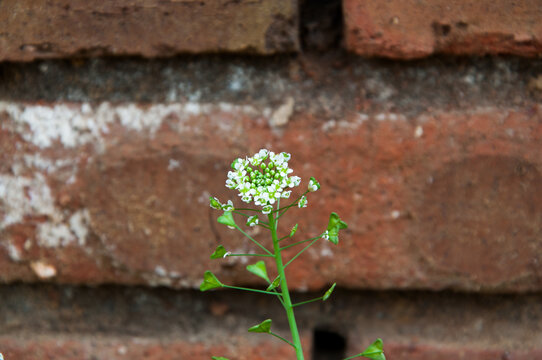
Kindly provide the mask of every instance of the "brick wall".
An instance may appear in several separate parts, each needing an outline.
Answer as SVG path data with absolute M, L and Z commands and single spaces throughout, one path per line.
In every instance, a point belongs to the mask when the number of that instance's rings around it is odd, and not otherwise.
M 299 299 L 308 298 L 336 281 L 339 289 L 329 302 L 298 308 L 307 359 L 334 359 L 358 352 L 376 337 L 383 337 L 388 359 L 542 359 L 542 62 L 542 4 L 538 1 L 381 1 L 377 0 L 151 1 L 122 0 L 113 2 L 1 0 L 0 5 L 0 349 L 6 359 L 205 359 L 218 352 L 233 359 L 292 358 L 290 350 L 272 338 L 246 334 L 247 327 L 272 316 L 278 329 L 287 332 L 287 324 L 278 306 L 267 298 L 224 291 L 203 294 L 196 290 L 206 269 L 210 269 L 228 284 L 259 285 L 237 259 L 211 263 L 207 257 L 217 244 L 249 252 L 253 245 L 218 225 L 206 201 L 211 193 L 223 200 L 234 196 L 223 187 L 230 160 L 266 147 L 291 153 L 294 172 L 305 180 L 314 175 L 323 185 L 306 209 L 294 212 L 304 234 L 320 233 L 330 211 L 337 211 L 349 226 L 337 248 L 321 242 L 289 267 L 289 282 Z

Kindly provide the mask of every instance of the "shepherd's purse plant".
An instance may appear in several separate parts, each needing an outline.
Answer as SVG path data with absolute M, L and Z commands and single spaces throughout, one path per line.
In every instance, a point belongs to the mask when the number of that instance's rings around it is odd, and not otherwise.
M 347 224 L 335 213 L 331 213 L 327 227 L 323 232 L 313 237 L 299 241 L 292 241 L 298 229 L 297 223 L 285 236 L 278 235 L 278 222 L 291 207 L 305 208 L 308 203 L 308 195 L 320 189 L 320 183 L 311 176 L 305 191 L 286 205 L 281 204 L 291 199 L 292 189 L 300 185 L 301 178 L 289 175 L 294 171 L 288 165 L 291 155 L 284 152 L 276 154 L 264 148 L 251 157 L 238 158 L 232 162 L 225 186 L 233 190 L 237 190 L 242 201 L 257 206 L 237 208 L 230 199 L 224 204 L 215 197 L 210 197 L 210 206 L 224 213 L 218 217 L 217 222 L 240 232 L 258 247 L 259 253 L 244 254 L 228 252 L 223 245 L 218 245 L 210 259 L 221 259 L 234 256 L 266 259 L 275 262 L 276 277 L 270 278 L 265 260 L 259 260 L 247 266 L 247 271 L 265 280 L 269 286 L 265 289 L 246 288 L 224 284 L 210 271 L 205 271 L 200 290 L 205 291 L 217 288 L 235 289 L 265 294 L 276 297 L 285 310 L 291 334 L 289 339 L 271 331 L 272 320 L 268 319 L 248 329 L 249 332 L 269 334 L 290 345 L 295 353 L 297 360 L 303 360 L 304 356 L 294 312 L 295 307 L 315 301 L 325 301 L 331 296 L 336 284 L 332 285 L 323 295 L 317 298 L 297 303 L 292 302 L 287 282 L 285 269 L 305 251 L 321 239 L 337 245 L 339 241 L 339 231 L 347 228 Z M 375 360 L 385 360 L 382 339 L 377 339 L 364 351 L 343 360 L 364 357 Z M 233 215 L 250 227 L 260 227 L 270 232 L 270 241 L 267 245 L 256 240 L 238 225 Z M 282 254 L 283 250 L 305 244 L 290 260 L 285 261 Z M 224 357 L 212 356 L 213 360 L 229 360 Z

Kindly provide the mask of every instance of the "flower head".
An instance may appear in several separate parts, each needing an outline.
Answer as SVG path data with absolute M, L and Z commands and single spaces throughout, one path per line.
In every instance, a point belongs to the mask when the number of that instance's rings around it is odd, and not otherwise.
M 254 216 L 250 216 L 247 220 L 246 225 L 253 227 L 254 226 L 258 225 L 259 221 L 258 217 L 255 214 Z
M 237 158 L 231 165 L 232 170 L 228 172 L 228 178 L 226 181 L 226 187 L 233 189 L 238 190 L 242 201 L 249 203 L 253 201 L 255 205 L 262 206 L 265 213 L 270 213 L 273 204 L 281 198 L 287 198 L 292 194 L 290 190 L 285 191 L 286 188 L 292 188 L 299 185 L 301 179 L 296 176 L 287 176 L 294 171 L 288 167 L 288 162 L 292 155 L 284 152 L 278 154 L 262 148 L 260 151 L 251 157 L 244 158 Z
M 320 185 L 318 181 L 313 177 L 311 177 L 309 181 L 308 187 L 308 191 L 313 192 L 318 191 L 316 190 L 320 189 Z
M 302 196 L 299 200 L 298 202 L 298 206 L 299 208 L 303 208 L 307 206 L 307 200 L 306 196 Z

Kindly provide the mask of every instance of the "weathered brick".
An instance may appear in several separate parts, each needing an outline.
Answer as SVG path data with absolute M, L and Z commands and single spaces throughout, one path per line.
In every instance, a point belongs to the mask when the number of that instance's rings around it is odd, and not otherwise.
M 291 347 L 273 340 L 255 342 L 236 337 L 220 339 L 225 342 L 208 343 L 197 341 L 178 340 L 124 336 L 97 336 L 87 335 L 83 336 L 55 335 L 45 336 L 20 337 L 0 336 L 0 347 L 6 360 L 14 359 L 21 360 L 44 359 L 66 360 L 85 359 L 142 359 L 150 360 L 183 359 L 209 359 L 213 356 L 227 356 L 233 359 L 243 360 L 284 359 L 291 358 Z
M 150 338 L 126 337 L 103 337 L 87 335 L 83 337 L 63 336 L 39 336 L 27 338 L 0 336 L 0 345 L 5 359 L 29 360 L 40 359 L 71 360 L 77 359 L 116 360 L 128 359 L 139 360 L 168 360 L 172 359 L 189 360 L 209 359 L 213 356 L 221 356 L 225 355 L 235 360 L 292 359 L 291 348 L 287 345 L 277 345 L 270 342 L 249 342 L 244 339 L 228 339 L 236 345 L 212 345 L 198 342 L 178 341 L 167 341 Z M 399 360 L 419 359 L 424 360 L 484 360 L 507 359 L 525 360 L 538 359 L 542 357 L 542 349 L 510 350 L 469 347 L 462 344 L 436 344 L 396 343 L 392 341 L 385 344 L 385 353 L 388 358 Z
M 209 359 L 210 355 L 223 355 L 233 359 L 293 359 L 293 350 L 267 334 L 250 334 L 245 329 L 267 317 L 273 320 L 273 331 L 288 338 L 288 328 L 283 309 L 274 297 L 237 291 L 218 291 L 207 293 L 156 288 L 111 286 L 85 287 L 16 284 L 0 287 L 0 350 L 8 359 Z M 509 358 L 514 359 L 539 359 L 542 351 L 542 333 L 539 319 L 542 314 L 541 294 L 500 295 L 423 292 L 365 292 L 336 289 L 329 301 L 312 303 L 295 309 L 307 359 L 343 358 L 358 353 L 377 337 L 383 338 L 386 355 L 391 359 L 470 359 L 483 360 Z M 294 301 L 308 299 L 318 295 L 295 293 Z M 328 341 L 333 338 L 342 340 L 335 343 Z
M 386 355 L 390 358 L 404 360 L 410 359 L 431 360 L 485 360 L 508 359 L 526 360 L 531 359 L 537 359 L 542 357 L 542 349 L 499 349 L 485 348 L 482 346 L 465 346 L 462 344 L 432 344 L 422 345 L 414 343 L 404 344 L 396 343 L 392 343 L 387 346 Z
M 542 15 L 542 6 L 538 0 L 525 0 L 512 2 L 483 0 L 477 1 L 457 1 L 435 0 L 431 1 L 401 0 L 384 1 L 374 0 L 344 0 L 345 28 L 346 47 L 350 50 L 364 56 L 380 56 L 401 59 L 408 59 L 424 57 L 436 53 L 458 54 L 462 55 L 509 54 L 532 57 L 542 53 L 542 26 L 540 22 Z
M 222 52 L 246 52 L 266 54 L 298 50 L 297 11 L 297 0 L 232 1 L 186 0 L 150 1 L 126 0 L 111 2 L 90 2 L 82 0 L 29 1 L 5 0 L 0 3 L 0 61 L 26 61 L 42 58 L 79 57 L 105 55 L 138 55 L 146 57 L 169 56 L 181 53 Z
M 254 277 L 244 271 L 245 263 L 236 258 L 211 262 L 207 256 L 219 243 L 234 251 L 256 250 L 249 241 L 214 222 L 218 214 L 206 205 L 210 193 L 224 200 L 237 197 L 223 186 L 230 160 L 254 152 L 264 146 L 293 153 L 292 166 L 305 181 L 313 174 L 322 184 L 322 190 L 309 198 L 309 209 L 291 211 L 294 217 L 299 216 L 299 237 L 321 233 L 331 211 L 337 211 L 350 225 L 337 248 L 323 241 L 290 266 L 290 283 L 297 289 L 316 289 L 336 280 L 340 286 L 364 288 L 398 288 L 506 291 L 541 290 L 542 280 L 538 265 L 542 254 L 542 186 L 540 151 L 542 139 L 542 113 L 538 105 L 521 109 L 489 108 L 425 113 L 410 119 L 399 113 L 369 114 L 354 112 L 342 119 L 318 123 L 310 114 L 297 113 L 282 130 L 268 126 L 274 110 L 227 104 L 176 103 L 151 105 L 66 103 L 0 103 L 2 160 L 0 182 L 3 195 L 1 224 L 0 273 L 4 282 L 46 280 L 75 283 L 130 283 L 193 287 L 199 284 L 203 271 L 210 268 L 225 282 L 254 283 Z M 284 219 L 282 231 L 288 231 L 294 220 Z M 296 254 L 291 248 L 286 256 Z

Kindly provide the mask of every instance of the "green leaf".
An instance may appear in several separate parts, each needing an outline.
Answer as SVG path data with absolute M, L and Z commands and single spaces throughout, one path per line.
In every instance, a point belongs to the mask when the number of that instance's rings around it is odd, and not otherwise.
M 222 357 L 212 356 L 212 360 L 229 360 L 228 358 Z
M 266 290 L 266 291 L 270 291 L 276 288 L 280 285 L 280 278 L 278 275 L 268 287 Z
M 230 211 L 225 211 L 224 214 L 219 217 L 218 216 L 217 222 L 221 224 L 225 225 L 232 228 L 236 228 L 237 226 L 233 218 L 232 212 Z
M 211 259 L 215 259 L 224 258 L 227 253 L 226 249 L 221 245 L 218 245 L 218 246 L 210 257 Z
M 383 350 L 383 341 L 379 338 L 374 342 L 362 353 L 359 355 L 370 359 L 377 360 L 386 360 Z
M 298 228 L 298 224 L 295 224 L 292 229 L 289 235 L 290 238 L 294 236 Z
M 203 281 L 200 286 L 200 291 L 206 291 L 211 289 L 223 287 L 223 285 L 216 277 L 212 272 L 208 271 L 204 272 L 204 277 Z
M 250 265 L 249 264 L 246 268 L 247 270 L 255 275 L 260 277 L 264 279 L 269 283 L 271 279 L 269 279 L 264 261 L 259 261 L 254 264 Z
M 264 320 L 263 322 L 248 329 L 249 332 L 262 333 L 270 333 L 271 326 L 272 320 L 270 319 L 266 319 L 268 320 Z
M 334 283 L 325 293 L 323 296 L 322 300 L 325 301 L 330 297 L 336 285 L 336 283 Z
M 329 238 L 329 242 L 330 241 L 335 244 L 338 244 L 339 239 L 338 238 L 339 232 L 341 229 L 345 229 L 347 228 L 347 224 L 339 218 L 339 216 L 334 212 L 332 212 L 330 216 L 328 225 L 327 229 Z

